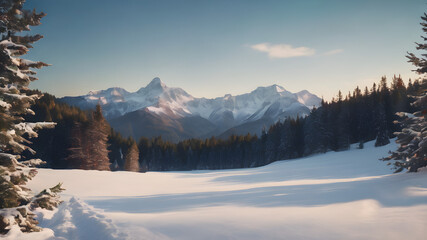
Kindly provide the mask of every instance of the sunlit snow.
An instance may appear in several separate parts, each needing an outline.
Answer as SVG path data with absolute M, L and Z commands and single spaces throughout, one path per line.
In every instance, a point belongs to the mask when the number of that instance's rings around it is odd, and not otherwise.
M 138 173 L 40 169 L 39 174 L 29 185 L 35 191 L 41 190 L 42 187 L 62 182 L 67 190 L 63 194 L 64 202 L 54 215 L 48 216 L 39 212 L 41 226 L 52 229 L 56 237 L 68 239 L 110 239 L 358 239 L 425 239 L 427 232 L 427 172 L 393 174 L 387 163 L 377 159 L 388 155 L 388 151 L 398 147 L 394 143 L 383 147 L 375 148 L 372 142 L 365 144 L 365 149 L 353 149 L 348 151 L 328 153 L 295 160 L 277 162 L 261 168 L 214 171 L 158 172 Z

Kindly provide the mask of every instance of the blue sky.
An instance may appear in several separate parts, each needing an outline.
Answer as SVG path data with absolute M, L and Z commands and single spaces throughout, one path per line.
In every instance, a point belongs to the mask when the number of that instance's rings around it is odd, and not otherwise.
M 237 94 L 248 92 L 259 86 L 278 84 L 293 92 L 306 89 L 329 100 L 340 90 L 346 92 L 358 86 L 371 85 L 385 75 L 390 78 L 395 74 L 401 74 L 405 79 L 416 76 L 411 72 L 412 66 L 407 63 L 405 57 L 406 51 L 414 51 L 414 42 L 421 40 L 420 18 L 427 6 L 424 0 L 377 1 L 373 0 L 349 1 L 308 0 L 304 1 L 240 1 L 236 0 L 220 1 L 186 1 L 90 0 L 27 0 L 26 8 L 35 8 L 48 14 L 33 31 L 43 34 L 45 38 L 37 42 L 27 57 L 32 60 L 42 60 L 53 65 L 38 72 L 39 80 L 30 86 L 60 96 L 85 94 L 91 90 L 104 89 L 115 86 L 134 91 L 145 85 L 155 77 L 160 77 L 168 86 L 181 87 L 194 96 L 217 97 L 228 93 Z

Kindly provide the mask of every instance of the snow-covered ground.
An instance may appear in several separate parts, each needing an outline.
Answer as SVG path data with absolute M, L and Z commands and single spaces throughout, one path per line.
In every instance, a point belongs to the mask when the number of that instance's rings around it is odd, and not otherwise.
M 38 175 L 29 185 L 35 192 L 62 181 L 66 190 L 63 194 L 64 202 L 55 213 L 38 213 L 41 226 L 51 229 L 44 232 L 44 236 L 53 235 L 60 239 L 241 239 L 416 239 L 427 239 L 427 172 L 393 174 L 387 163 L 377 160 L 388 155 L 388 151 L 396 148 L 396 144 L 375 148 L 371 142 L 366 144 L 364 150 L 354 149 L 343 152 L 332 152 L 296 160 L 277 162 L 264 167 L 248 169 L 212 171 L 168 172 L 132 173 L 128 172 L 109 172 L 74 170 L 58 170 L 40 169 Z

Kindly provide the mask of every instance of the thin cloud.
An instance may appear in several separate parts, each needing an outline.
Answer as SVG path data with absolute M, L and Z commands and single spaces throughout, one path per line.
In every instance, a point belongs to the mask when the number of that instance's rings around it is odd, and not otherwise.
M 342 49 L 335 49 L 324 53 L 324 55 L 329 55 L 327 56 L 332 55 L 333 55 L 341 53 L 345 50 Z
M 311 56 L 315 54 L 315 50 L 307 47 L 292 47 L 291 45 L 285 44 L 275 44 L 265 43 L 261 43 L 259 44 L 251 45 L 250 47 L 255 50 L 258 51 L 267 53 L 270 58 L 288 58 L 306 56 Z

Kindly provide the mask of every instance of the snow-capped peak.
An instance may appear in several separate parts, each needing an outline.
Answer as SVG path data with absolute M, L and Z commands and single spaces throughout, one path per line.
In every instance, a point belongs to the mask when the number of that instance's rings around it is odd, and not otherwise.
M 275 84 L 270 86 L 263 87 L 259 87 L 249 93 L 238 95 L 227 94 L 222 97 L 214 98 L 216 99 L 195 98 L 180 88 L 168 87 L 157 77 L 150 81 L 146 86 L 141 88 L 136 92 L 129 92 L 120 88 L 110 88 L 106 90 L 94 91 L 83 97 L 87 103 L 93 106 L 98 103 L 102 104 L 105 116 L 108 118 L 118 117 L 130 112 L 145 108 L 149 111 L 158 114 L 165 114 L 172 117 L 199 116 L 208 120 L 218 125 L 227 125 L 233 126 L 244 122 L 267 117 L 274 118 L 281 116 L 286 112 L 290 115 L 300 115 L 310 113 L 307 107 L 318 106 L 320 103 L 320 99 L 307 91 L 302 91 L 298 93 L 291 93 L 281 86 Z M 228 125 L 224 123 L 227 119 Z
M 281 86 L 275 84 L 273 85 L 272 85 L 264 87 L 259 87 L 250 93 L 250 95 L 257 96 L 255 97 L 264 99 L 263 98 L 280 97 L 292 97 L 293 94 Z
M 305 105 L 311 109 L 311 108 L 315 107 L 319 107 L 321 103 L 321 99 L 317 96 L 313 94 L 306 90 L 302 90 L 301 92 L 295 93 L 295 95 L 300 103 L 304 104 Z
M 273 86 L 277 92 L 281 92 L 286 91 L 284 88 L 278 85 L 274 84 Z
M 92 90 L 90 91 L 89 92 L 87 95 L 91 96 L 89 95 L 95 95 L 99 94 L 100 91 Z
M 125 89 L 118 87 L 113 87 L 105 90 L 90 91 L 87 95 L 88 96 L 98 96 L 98 98 L 101 94 L 103 97 L 108 96 L 122 96 L 129 93 Z
M 164 89 L 168 87 L 162 82 L 160 78 L 156 77 L 144 88 L 147 90 Z
M 264 87 L 259 87 L 252 92 L 269 92 L 271 93 L 275 92 L 277 93 L 286 91 L 283 87 L 275 84 L 273 85 L 272 85 Z
M 223 98 L 226 100 L 231 99 L 233 96 L 230 94 L 225 94 Z

